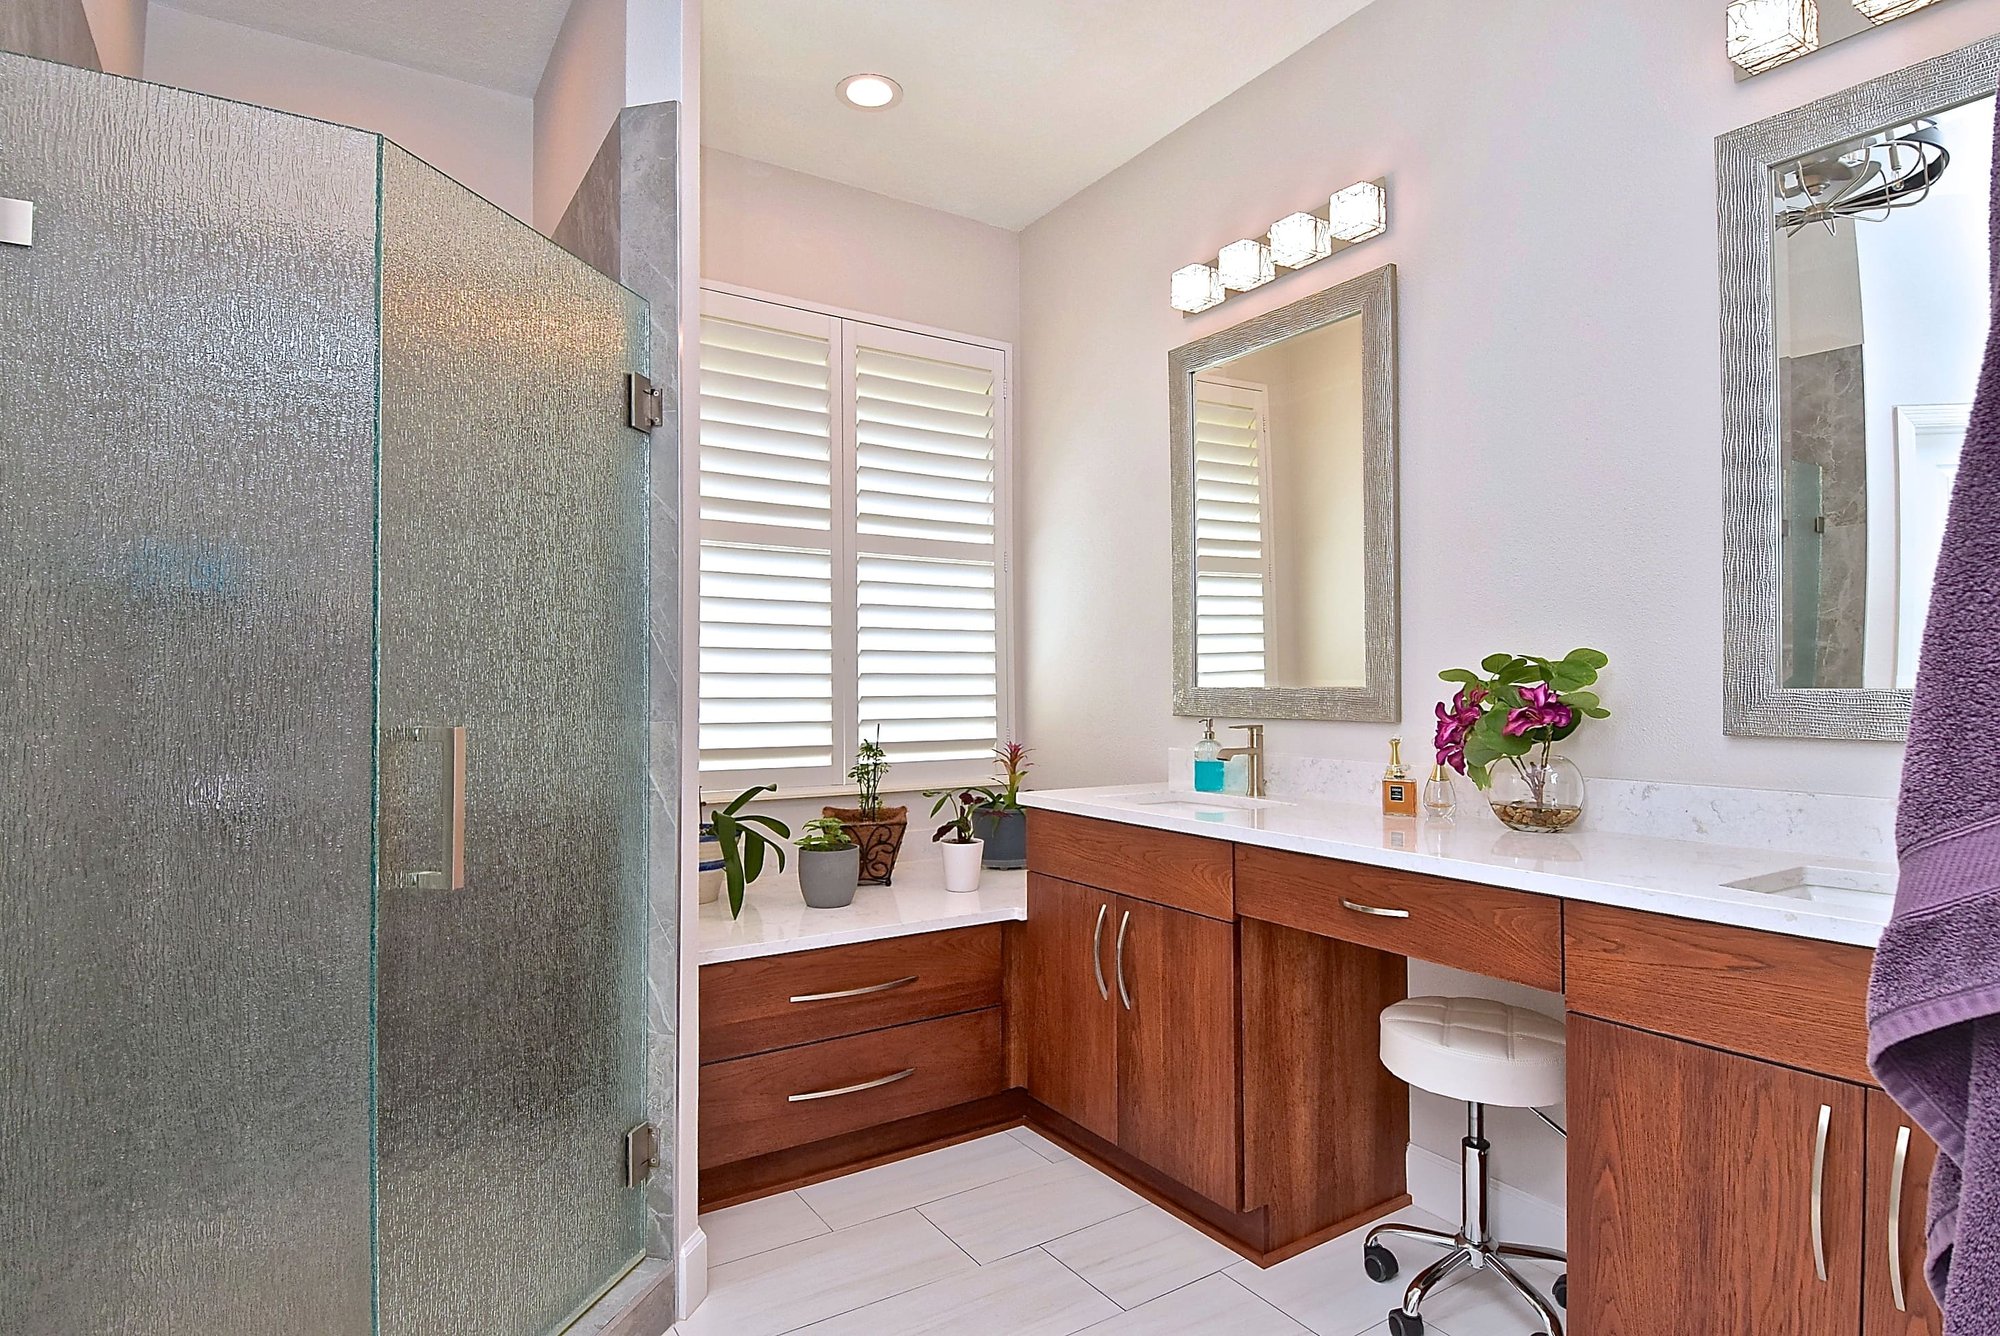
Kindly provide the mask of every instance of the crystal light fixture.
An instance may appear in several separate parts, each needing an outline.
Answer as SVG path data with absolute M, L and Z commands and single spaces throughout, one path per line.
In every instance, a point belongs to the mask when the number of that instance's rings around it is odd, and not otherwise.
M 1385 191 L 1375 183 L 1360 183 L 1342 190 L 1331 197 L 1329 215 L 1329 231 L 1334 238 L 1352 244 L 1380 235 L 1387 228 Z
M 1331 238 L 1327 222 L 1311 213 L 1297 212 L 1275 222 L 1270 229 L 1268 240 L 1273 263 L 1280 266 L 1297 270 L 1331 254 Z
M 1219 255 L 1217 267 L 1222 285 L 1234 291 L 1247 291 L 1271 282 L 1275 275 L 1271 250 L 1262 240 L 1243 239 L 1223 247 Z
M 1817 0 L 1736 0 L 1728 6 L 1728 59 L 1748 73 L 1760 73 L 1814 51 L 1819 45 Z
M 1171 284 L 1171 303 L 1174 309 L 1190 315 L 1212 308 L 1225 300 L 1227 294 L 1216 268 L 1210 265 L 1197 263 L 1186 266 L 1173 272 Z
M 1879 25 L 1904 16 L 1931 5 L 1936 0 L 1853 0 L 1854 8 L 1873 23 Z

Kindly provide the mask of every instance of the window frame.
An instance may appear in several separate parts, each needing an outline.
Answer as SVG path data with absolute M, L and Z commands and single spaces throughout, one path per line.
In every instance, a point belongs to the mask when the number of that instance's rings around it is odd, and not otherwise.
M 825 534 L 835 570 L 833 669 L 834 699 L 834 760 L 830 771 L 800 770 L 709 772 L 700 767 L 700 618 L 689 627 L 689 657 L 697 711 L 691 752 L 703 798 L 733 793 L 755 782 L 778 782 L 781 796 L 796 798 L 834 797 L 854 792 L 845 774 L 854 763 L 859 737 L 858 559 L 863 546 L 876 536 L 859 534 L 854 359 L 849 326 L 868 326 L 896 340 L 903 336 L 953 343 L 997 360 L 994 420 L 994 506 L 995 678 L 997 743 L 1014 739 L 1018 711 L 1018 657 L 1016 645 L 1013 411 L 1012 378 L 1015 356 L 1013 343 L 880 316 L 720 281 L 704 280 L 697 289 L 698 316 L 756 320 L 756 308 L 777 308 L 764 319 L 782 321 L 786 315 L 826 321 L 831 331 L 832 474 L 831 528 Z M 885 793 L 985 784 L 994 772 L 990 761 L 894 762 Z M 693 552 L 714 537 L 699 516 L 699 436 L 683 454 L 695 507 Z M 786 530 L 781 545 L 804 546 L 819 540 L 821 530 Z

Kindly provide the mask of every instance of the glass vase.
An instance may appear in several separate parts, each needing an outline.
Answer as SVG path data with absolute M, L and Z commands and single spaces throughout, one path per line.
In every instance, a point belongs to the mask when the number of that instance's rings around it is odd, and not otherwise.
M 1510 830 L 1552 834 L 1573 827 L 1582 815 L 1584 800 L 1584 775 L 1567 756 L 1539 750 L 1523 757 L 1498 760 L 1490 767 L 1491 785 L 1486 796 L 1494 813 Z

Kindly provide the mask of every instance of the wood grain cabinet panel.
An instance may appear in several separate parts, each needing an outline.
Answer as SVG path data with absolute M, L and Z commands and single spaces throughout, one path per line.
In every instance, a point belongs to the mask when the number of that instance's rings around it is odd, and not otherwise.
M 1121 899 L 1117 895 L 1032 873 L 1028 880 L 1028 917 L 1019 937 L 1017 1013 L 1009 1018 L 1025 1073 L 1027 1089 L 1036 1100 L 1106 1140 L 1116 1141 L 1118 1131 L 1117 1072 L 1117 997 L 1111 986 L 1112 955 Z
M 1867 1202 L 1864 1235 L 1864 1336 L 1942 1336 L 1945 1322 L 1925 1276 L 1925 1230 L 1930 1176 L 1938 1153 L 1935 1143 L 1883 1091 L 1868 1092 Z
M 997 1006 L 1001 1003 L 1002 928 L 988 925 L 705 966 L 699 972 L 701 1061 L 707 1063 L 939 1016 Z
M 1029 854 L 1029 871 L 1221 919 L 1231 919 L 1235 914 L 1231 844 L 1224 841 L 1039 810 L 1034 813 Z
M 1863 1284 L 1862 1231 L 1865 1091 L 1858 1086 L 1587 1018 L 1571 1017 L 1568 1043 L 1570 1316 L 1574 1331 L 1592 1336 L 1686 1336 L 1690 1333 L 1755 1333 L 1759 1336 L 1845 1336 L 1859 1330 Z M 1816 1237 L 1824 1257 L 1824 1279 L 1816 1261 Z
M 1313 856 L 1239 845 L 1236 856 L 1237 905 L 1240 915 L 1552 991 L 1561 991 L 1563 981 L 1562 902 L 1555 898 Z

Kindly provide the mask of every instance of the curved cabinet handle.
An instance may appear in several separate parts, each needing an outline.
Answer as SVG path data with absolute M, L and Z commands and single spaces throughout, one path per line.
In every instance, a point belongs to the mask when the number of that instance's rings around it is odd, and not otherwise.
M 1899 1129 L 1892 1163 L 1888 1204 L 1887 1239 L 1889 1274 L 1892 1299 L 1897 1312 L 1908 1313 L 1907 1308 L 1901 1233 L 1904 1187 L 1912 1130 L 1906 1125 Z
M 1408 919 L 1412 916 L 1410 910 L 1384 908 L 1362 904 L 1348 899 L 1341 899 L 1343 907 L 1353 912 L 1376 917 L 1395 919 Z
M 1818 1280 L 1824 1283 L 1828 1278 L 1824 1225 L 1824 1203 L 1825 1165 L 1833 1110 L 1829 1105 L 1821 1104 L 1818 1118 L 1811 1183 L 1810 1210 L 1815 1273 Z
M 909 976 L 878 984 L 837 991 L 790 996 L 789 1002 L 793 1004 L 803 1004 L 860 997 L 888 992 L 917 982 L 920 976 Z
M 1125 944 L 1132 913 L 1128 910 L 1123 913 L 1116 941 L 1115 956 L 1115 972 L 1119 994 L 1124 1007 L 1128 1012 L 1134 1008 L 1126 981 L 1124 967 Z
M 1101 943 L 1105 922 L 1108 915 L 1108 904 L 1101 904 L 1094 928 L 1091 949 L 1093 971 L 1097 988 L 1100 994 L 1101 1000 L 1109 1001 L 1110 991 L 1102 968 Z
M 804 1102 L 837 1097 L 877 1089 L 900 1081 L 913 1075 L 916 1069 L 909 1068 L 893 1074 L 851 1085 L 818 1091 L 796 1093 L 788 1096 L 788 1102 Z

